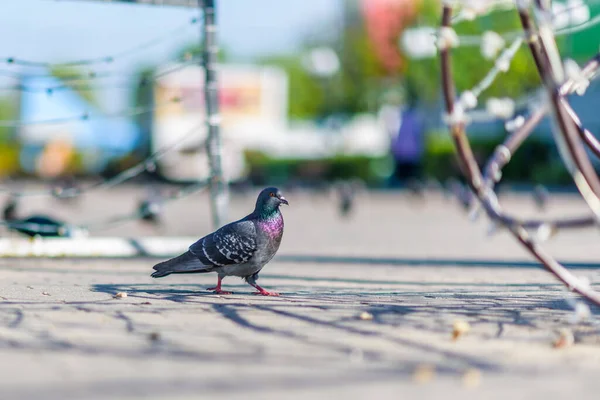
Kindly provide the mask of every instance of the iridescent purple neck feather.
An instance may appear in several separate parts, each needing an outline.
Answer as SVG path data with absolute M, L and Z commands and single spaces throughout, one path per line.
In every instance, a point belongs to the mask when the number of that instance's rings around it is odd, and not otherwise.
M 268 214 L 261 214 L 257 222 L 260 227 L 260 229 L 267 233 L 271 238 L 275 238 L 283 233 L 284 223 L 283 217 L 278 208 L 275 211 Z

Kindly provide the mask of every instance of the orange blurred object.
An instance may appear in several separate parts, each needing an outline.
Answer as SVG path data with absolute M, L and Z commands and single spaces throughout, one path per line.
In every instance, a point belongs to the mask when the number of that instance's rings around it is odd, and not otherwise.
M 381 64 L 388 74 L 398 71 L 403 65 L 403 60 L 400 53 L 398 41 L 400 34 L 413 20 L 416 17 L 420 0 L 362 0 L 362 8 L 368 35 L 375 48 L 376 53 L 379 59 Z
M 37 160 L 36 167 L 39 176 L 46 178 L 51 178 L 59 176 L 66 172 L 70 166 L 74 152 L 71 144 L 63 140 L 55 140 L 57 141 L 52 141 L 47 144 Z

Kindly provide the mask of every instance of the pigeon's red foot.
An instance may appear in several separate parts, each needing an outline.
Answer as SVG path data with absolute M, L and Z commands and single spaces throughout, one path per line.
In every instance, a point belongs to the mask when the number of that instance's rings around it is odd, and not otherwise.
M 233 292 L 220 290 L 221 289 L 210 288 L 206 290 L 212 291 L 215 294 L 228 295 L 233 294 Z
M 264 290 L 260 291 L 251 293 L 255 295 L 272 296 L 280 296 L 280 294 L 276 292 L 271 292 Z
M 220 277 L 218 277 L 218 281 L 216 286 L 211 288 L 209 288 L 206 290 L 212 291 L 216 294 L 220 294 L 225 295 L 233 294 L 233 292 L 230 292 L 221 290 L 222 278 Z

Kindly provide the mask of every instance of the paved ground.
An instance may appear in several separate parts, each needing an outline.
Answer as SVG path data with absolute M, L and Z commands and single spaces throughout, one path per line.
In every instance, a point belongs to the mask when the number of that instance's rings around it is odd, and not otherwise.
M 234 278 L 224 281 L 236 294 L 218 297 L 203 290 L 214 282 L 215 276 L 184 275 L 155 280 L 148 276 L 155 259 L 92 260 L 88 259 L 0 259 L 0 399 L 186 399 L 222 396 L 229 398 L 340 398 L 559 399 L 566 398 L 595 399 L 600 388 L 600 326 L 593 320 L 573 325 L 569 295 L 505 234 L 485 238 L 486 223 L 471 224 L 456 204 L 436 194 L 424 201 L 397 194 L 362 194 L 358 199 L 356 213 L 347 220 L 338 217 L 333 196 L 289 193 L 291 206 L 285 210 L 286 230 L 280 256 L 266 267 L 259 283 L 284 294 L 278 299 L 250 296 L 251 288 Z M 201 195 L 188 198 L 167 210 L 168 222 L 159 233 L 135 223 L 99 235 L 202 235 L 210 226 L 205 198 Z M 48 208 L 74 222 L 98 218 L 135 205 L 136 189 L 128 188 L 98 196 L 90 196 L 75 209 L 35 199 L 23 206 L 23 213 Z M 577 267 L 577 273 L 599 283 L 600 251 L 595 230 L 576 234 L 566 233 L 547 243 L 552 252 Z M 576 215 L 586 210 L 578 199 L 563 195 L 549 204 L 549 215 Z M 521 196 L 507 197 L 507 206 L 523 215 L 534 213 L 532 200 Z M 254 194 L 235 196 L 230 217 L 240 217 L 252 204 Z M 574 334 L 575 345 L 557 349 L 552 346 L 558 331 L 566 327 Z M 451 340 L 455 321 L 469 322 L 471 330 L 457 340 Z M 117 292 L 127 292 L 127 298 L 113 298 Z

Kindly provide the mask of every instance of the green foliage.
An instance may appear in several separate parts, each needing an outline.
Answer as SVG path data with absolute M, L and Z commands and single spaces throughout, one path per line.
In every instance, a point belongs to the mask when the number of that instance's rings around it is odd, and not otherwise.
M 582 63 L 587 61 L 597 54 L 600 34 L 600 25 L 593 24 L 585 29 L 562 37 L 561 55 L 565 58 L 572 58 L 577 61 Z M 589 1 L 585 2 L 590 11 L 591 18 L 597 17 L 600 13 L 600 3 Z
M 389 85 L 389 81 L 383 78 L 383 72 L 373 50 L 363 26 L 348 26 L 342 33 L 337 41 L 312 39 L 304 44 L 299 54 L 295 54 L 264 58 L 259 62 L 264 65 L 271 65 L 279 67 L 286 71 L 289 81 L 289 114 L 291 118 L 312 118 L 337 113 L 352 114 L 375 110 L 376 99 L 381 90 Z M 303 58 L 313 47 L 328 46 L 336 50 L 340 63 L 340 72 L 335 76 L 325 81 L 321 81 L 318 77 L 312 76 L 303 65 Z
M 288 74 L 288 97 L 289 117 L 298 119 L 311 118 L 317 116 L 323 108 L 324 100 L 324 93 L 319 81 L 314 78 L 303 68 L 300 56 L 296 55 L 290 56 L 282 56 L 266 58 L 261 61 L 262 65 L 270 65 L 282 68 Z
M 291 118 L 311 118 L 335 112 L 352 113 L 375 111 L 386 92 L 394 91 L 401 82 L 407 97 L 423 103 L 433 103 L 438 101 L 440 93 L 440 75 L 439 60 L 437 56 L 429 59 L 412 60 L 405 57 L 406 63 L 396 76 L 387 76 L 379 63 L 363 24 L 346 26 L 337 39 L 315 39 L 314 34 L 298 54 L 262 59 L 261 63 L 279 66 L 287 72 L 290 84 L 289 108 Z M 490 88 L 483 93 L 480 101 L 484 101 L 489 97 L 520 97 L 539 86 L 539 78 L 527 47 L 523 45 L 516 55 L 508 72 L 502 73 Z M 481 57 L 479 46 L 453 49 L 453 69 L 456 85 L 459 90 L 467 90 L 476 85 L 493 66 L 494 62 Z M 321 84 L 316 77 L 312 77 L 302 66 L 302 56 L 312 48 L 323 45 L 337 49 L 341 67 L 340 73 L 326 85 Z M 488 29 L 501 33 L 520 31 L 521 27 L 516 10 L 506 11 L 498 11 L 472 21 L 461 22 L 455 27 L 459 35 L 480 35 Z M 440 0 L 422 0 L 415 25 L 438 27 L 440 22 Z
M 570 176 L 556 153 L 555 147 L 549 141 L 536 137 L 529 137 L 513 156 L 510 161 L 503 169 L 502 181 L 516 183 L 567 184 L 573 184 Z M 426 176 L 443 180 L 452 177 L 460 176 L 459 165 L 452 140 L 446 131 L 432 132 L 427 136 L 426 151 L 424 158 L 424 169 Z M 479 135 L 473 134 L 470 141 L 476 159 L 481 169 L 484 167 L 484 163 L 489 159 L 496 147 L 503 139 L 502 135 Z
M 345 28 L 343 35 L 344 50 L 340 56 L 343 98 L 340 106 L 345 112 L 354 113 L 369 111 L 375 111 L 376 101 L 383 87 L 390 85 L 389 78 L 385 79 L 385 73 L 378 60 L 363 25 Z
M 269 183 L 278 184 L 294 180 L 308 182 L 333 181 L 341 179 L 359 178 L 371 185 L 383 185 L 392 172 L 391 160 L 387 157 L 377 157 L 342 155 L 320 159 L 274 158 L 258 151 L 245 151 L 245 157 L 249 170 L 249 178 L 253 184 L 261 185 Z M 523 144 L 503 170 L 502 182 L 519 183 L 535 183 L 555 185 L 571 185 L 572 181 L 551 142 L 533 136 Z M 423 159 L 423 168 L 425 177 L 441 180 L 461 176 L 459 165 L 453 143 L 446 131 L 435 131 L 427 135 L 426 149 Z M 499 135 L 490 136 L 481 134 L 472 138 L 471 142 L 475 157 L 481 169 L 502 139 Z
M 500 74 L 488 90 L 484 92 L 480 99 L 484 100 L 489 97 L 501 97 L 505 96 L 515 98 L 522 96 L 534 89 L 538 88 L 541 82 L 530 52 L 526 45 L 522 45 L 512 61 L 509 71 Z M 479 47 L 471 47 L 457 49 L 453 63 L 455 80 L 457 87 L 463 90 L 471 88 L 484 78 L 495 62 L 486 60 L 481 56 Z M 492 13 L 475 21 L 462 23 L 457 26 L 457 33 L 467 35 L 480 34 L 487 30 L 493 30 L 500 33 L 520 31 L 522 29 L 516 11 L 512 10 Z
M 279 184 L 294 180 L 298 180 L 306 182 L 333 181 L 340 179 L 358 178 L 368 183 L 376 184 L 381 183 L 382 178 L 378 172 L 379 164 L 386 160 L 382 158 L 362 156 L 342 155 L 327 158 L 317 159 L 272 158 L 263 153 L 255 151 L 245 151 L 245 157 L 249 170 L 249 179 L 255 184 L 259 185 L 268 184 Z
M 0 143 L 0 175 L 1 177 L 13 175 L 18 172 L 20 167 L 19 162 L 19 152 L 20 150 L 16 143 Z
M 14 120 L 18 119 L 19 109 L 18 110 L 19 98 L 16 96 L 8 96 L 0 98 L 0 120 Z M 15 138 L 16 128 L 12 127 L 0 127 L 0 144 L 4 144 L 8 143 L 13 142 Z
M 12 127 L 0 127 L 0 177 L 9 176 L 13 176 L 20 171 L 19 157 L 20 147 L 16 139 L 16 128 Z M 19 118 L 19 100 L 18 96 L 8 96 L 0 98 L 0 120 L 15 120 Z
M 517 98 L 540 86 L 540 82 L 538 74 L 527 46 L 522 45 L 512 61 L 509 71 L 505 73 L 500 73 L 490 88 L 485 91 L 479 99 L 483 101 L 490 97 L 508 97 Z M 471 89 L 484 78 L 494 64 L 494 60 L 486 60 L 482 57 L 479 46 L 464 46 L 452 50 L 452 68 L 455 84 L 459 91 Z M 440 79 L 439 56 L 430 59 L 416 60 L 410 60 L 405 73 L 405 81 L 407 85 L 418 88 L 417 96 L 420 101 L 431 102 L 437 100 L 440 92 Z M 518 32 L 522 30 L 517 13 L 514 9 L 497 11 L 471 21 L 465 21 L 458 24 L 454 27 L 458 35 L 480 35 L 489 29 L 499 33 Z M 419 16 L 415 25 L 438 27 L 440 22 L 440 8 L 438 0 L 423 0 Z
M 438 57 L 419 59 L 410 59 L 407 55 L 403 54 L 405 65 L 402 71 L 405 95 L 410 96 L 414 96 L 417 102 L 433 103 L 439 98 L 440 88 L 440 76 L 439 61 Z M 441 17 L 440 11 L 441 9 L 439 0 L 422 0 L 419 5 L 418 15 L 415 21 L 411 27 L 422 26 L 438 27 Z

